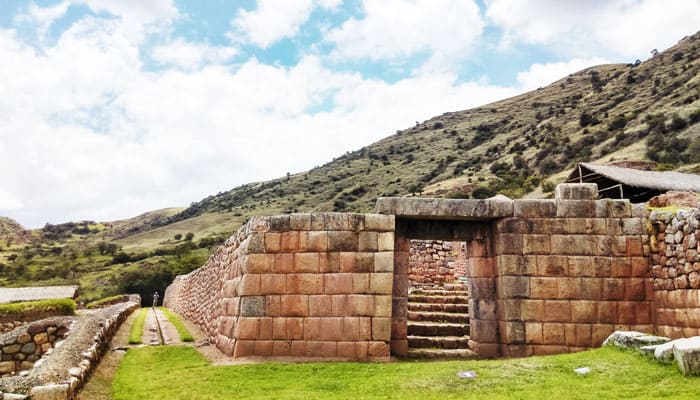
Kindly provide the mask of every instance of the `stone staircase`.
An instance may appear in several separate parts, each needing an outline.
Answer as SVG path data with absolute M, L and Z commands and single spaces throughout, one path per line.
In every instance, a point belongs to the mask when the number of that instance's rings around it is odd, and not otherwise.
M 415 284 L 409 291 L 408 304 L 408 329 L 409 357 L 424 358 L 468 358 L 475 357 L 474 353 L 468 349 L 469 333 L 469 292 L 466 284 L 456 284 L 430 285 Z

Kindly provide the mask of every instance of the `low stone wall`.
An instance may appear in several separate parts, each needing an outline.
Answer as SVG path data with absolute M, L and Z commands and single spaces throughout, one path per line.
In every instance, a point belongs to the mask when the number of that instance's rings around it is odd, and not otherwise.
M 700 335 L 700 259 L 698 255 L 700 251 L 700 210 L 694 208 L 675 212 L 653 211 L 649 217 L 653 248 L 651 272 L 656 303 L 657 333 L 672 338 L 687 337 Z
M 0 377 L 15 374 L 20 371 L 32 369 L 35 362 L 39 360 L 46 352 L 53 348 L 57 341 L 63 340 L 68 333 L 72 324 L 76 319 L 72 317 L 65 317 L 61 318 L 51 318 L 34 322 L 24 327 L 16 329 L 10 333 L 0 336 L 0 342 L 2 346 L 0 349 Z
M 463 242 L 456 242 L 437 240 L 411 240 L 410 244 L 409 273 L 409 279 L 411 283 L 432 284 L 439 284 L 447 282 L 452 282 L 460 276 L 464 276 L 466 272 L 466 261 L 465 250 L 462 248 Z
M 119 327 L 134 309 L 140 307 L 138 302 L 126 302 L 90 312 L 72 318 L 72 326 L 63 340 L 57 340 L 53 348 L 47 350 L 46 354 L 35 362 L 33 368 L 20 372 L 19 376 L 6 376 L 0 379 L 0 393 L 4 393 L 2 398 L 41 400 L 72 400 L 96 366 L 104 353 L 109 347 L 109 343 Z M 37 326 L 47 324 L 46 333 L 53 324 L 44 321 L 37 321 Z

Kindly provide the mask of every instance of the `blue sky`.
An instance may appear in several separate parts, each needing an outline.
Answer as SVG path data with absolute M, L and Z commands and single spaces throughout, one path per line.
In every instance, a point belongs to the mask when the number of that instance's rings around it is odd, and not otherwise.
M 305 170 L 436 115 L 477 106 L 542 86 L 590 65 L 648 59 L 650 49 L 665 49 L 700 27 L 700 0 L 591 0 L 587 1 L 457 0 L 148 0 L 4 0 L 0 6 L 0 165 L 6 173 L 0 188 L 0 213 L 30 227 L 81 219 L 108 220 L 133 216 L 151 209 L 183 205 L 240 184 Z

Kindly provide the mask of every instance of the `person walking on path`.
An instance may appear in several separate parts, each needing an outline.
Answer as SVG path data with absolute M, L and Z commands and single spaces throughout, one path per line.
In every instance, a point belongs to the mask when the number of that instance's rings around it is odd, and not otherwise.
M 155 291 L 153 295 L 153 301 L 152 305 L 153 307 L 157 307 L 158 301 L 159 299 L 159 295 L 158 291 Z

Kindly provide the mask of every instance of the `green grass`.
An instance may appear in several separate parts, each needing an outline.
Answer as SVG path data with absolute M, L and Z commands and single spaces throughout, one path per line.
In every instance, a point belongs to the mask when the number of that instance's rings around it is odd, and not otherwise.
M 89 309 L 98 308 L 107 305 L 113 304 L 115 301 L 120 300 L 125 296 L 121 295 L 114 295 L 116 296 L 112 296 L 104 298 L 88 303 L 85 307 Z
M 25 313 L 40 312 L 38 311 L 48 312 L 52 312 L 58 315 L 73 315 L 77 304 L 71 299 L 52 299 L 50 300 L 44 300 L 25 302 L 20 302 L 0 305 L 0 317 L 8 317 L 12 315 L 20 315 Z
M 225 399 L 422 399 L 613 399 L 624 398 L 647 399 L 669 398 L 676 399 L 697 399 L 699 379 L 682 377 L 675 366 L 663 365 L 635 353 L 609 348 L 556 356 L 514 359 L 474 361 L 370 363 L 313 363 L 301 364 L 267 363 L 230 366 L 210 366 L 194 348 L 170 346 L 130 350 L 118 369 L 112 388 L 114 400 L 145 399 L 195 399 L 202 400 Z M 459 379 L 455 373 L 471 369 L 479 375 L 476 379 Z M 572 370 L 584 366 L 590 367 L 593 372 L 584 376 L 577 376 Z
M 130 330 L 128 341 L 129 344 L 141 344 L 146 316 L 147 316 L 148 308 L 140 308 L 139 313 L 133 323 Z
M 175 327 L 182 342 L 193 342 L 194 339 L 189 331 L 179 317 L 174 313 L 168 309 L 163 307 L 159 307 L 171 324 Z

